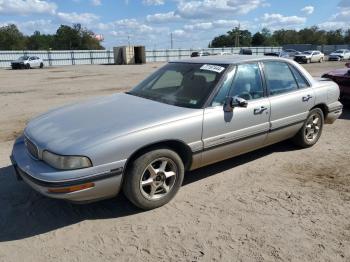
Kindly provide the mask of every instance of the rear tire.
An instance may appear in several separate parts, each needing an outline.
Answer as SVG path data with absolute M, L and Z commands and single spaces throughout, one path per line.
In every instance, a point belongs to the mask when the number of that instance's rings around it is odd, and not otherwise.
M 320 58 L 319 63 L 322 63 L 323 62 L 323 58 Z
M 128 169 L 125 175 L 123 189 L 125 195 L 133 204 L 142 209 L 147 210 L 153 209 L 164 205 L 170 201 L 175 196 L 182 184 L 184 176 L 184 166 L 181 159 L 177 153 L 167 148 L 160 148 L 147 152 L 136 158 Z
M 322 133 L 323 126 L 324 124 L 324 118 L 323 111 L 319 108 L 315 108 L 310 111 L 308 117 L 305 122 L 303 126 L 299 131 L 293 138 L 292 140 L 296 145 L 301 147 L 306 148 L 310 147 L 317 143 Z
M 25 67 L 25 69 L 30 69 L 30 67 L 31 69 L 30 64 L 26 64 Z
M 311 63 L 311 59 L 307 59 L 306 62 L 307 64 Z
M 43 63 L 40 63 L 40 67 L 41 69 L 45 66 L 44 65 Z

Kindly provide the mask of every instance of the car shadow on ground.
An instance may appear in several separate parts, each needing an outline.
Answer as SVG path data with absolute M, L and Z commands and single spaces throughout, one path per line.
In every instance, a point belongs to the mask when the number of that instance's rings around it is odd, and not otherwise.
M 115 198 L 94 203 L 82 205 L 76 205 L 64 201 L 47 198 L 37 193 L 24 183 L 17 181 L 14 175 L 12 166 L 0 168 L 0 242 L 22 239 L 52 231 L 53 230 L 75 224 L 85 220 L 104 219 L 123 217 L 143 212 L 143 211 L 135 207 L 121 194 Z M 288 141 L 271 146 L 208 166 L 186 174 L 183 184 L 184 187 L 205 178 L 235 167 L 255 160 L 275 152 L 298 150 Z

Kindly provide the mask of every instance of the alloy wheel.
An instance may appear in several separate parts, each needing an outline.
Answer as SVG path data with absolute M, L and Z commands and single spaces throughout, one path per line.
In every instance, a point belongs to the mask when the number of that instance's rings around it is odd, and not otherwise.
M 140 184 L 140 188 L 142 195 L 146 198 L 150 200 L 158 200 L 162 198 L 168 194 L 172 189 L 178 176 L 178 172 L 176 164 L 169 158 L 163 157 L 155 160 L 150 163 L 146 168 L 143 173 L 141 177 Z

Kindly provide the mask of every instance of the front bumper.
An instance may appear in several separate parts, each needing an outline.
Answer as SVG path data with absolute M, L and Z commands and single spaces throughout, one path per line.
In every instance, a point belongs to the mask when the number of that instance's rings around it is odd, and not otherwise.
M 328 59 L 330 61 L 340 61 L 343 59 L 341 57 L 337 56 L 329 56 Z
M 308 59 L 307 57 L 303 56 L 295 56 L 294 59 L 296 62 L 301 62 L 306 63 Z
M 113 197 L 118 194 L 121 188 L 123 168 L 126 161 L 120 161 L 105 165 L 76 170 L 63 171 L 57 170 L 49 166 L 42 161 L 33 159 L 27 151 L 24 144 L 23 137 L 19 137 L 16 141 L 13 148 L 11 159 L 17 178 L 22 179 L 35 190 L 44 195 L 53 198 L 62 199 L 74 202 L 90 202 Z M 52 189 L 66 189 L 71 187 L 83 185 L 88 183 L 93 184 L 93 187 L 88 188 L 77 191 L 66 193 L 51 193 Z

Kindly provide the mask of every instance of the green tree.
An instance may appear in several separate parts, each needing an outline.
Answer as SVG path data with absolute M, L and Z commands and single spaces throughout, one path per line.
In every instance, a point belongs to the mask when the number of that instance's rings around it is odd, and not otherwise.
M 28 50 L 48 50 L 53 48 L 54 44 L 54 35 L 42 35 L 39 31 L 35 31 L 32 35 L 28 37 L 26 42 L 26 46 Z
M 266 40 L 266 39 L 262 33 L 258 32 L 254 34 L 252 38 L 252 45 L 255 46 L 263 46 L 265 44 Z
M 0 50 L 21 50 L 25 49 L 25 38 L 23 34 L 18 30 L 17 26 L 13 24 L 9 24 L 9 25 L 1 27 L 0 28 Z

